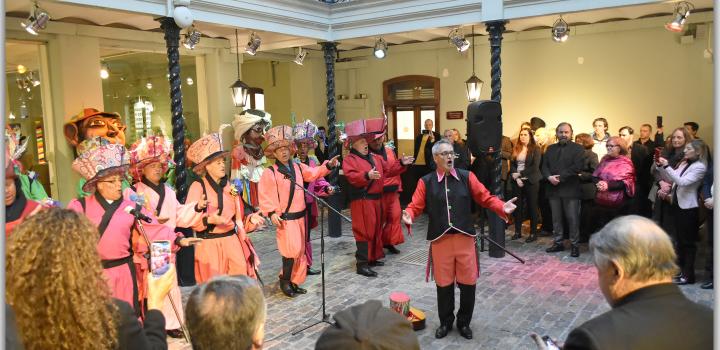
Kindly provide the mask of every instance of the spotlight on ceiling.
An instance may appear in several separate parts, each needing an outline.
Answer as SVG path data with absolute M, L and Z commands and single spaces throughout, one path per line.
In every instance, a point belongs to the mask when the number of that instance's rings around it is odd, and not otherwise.
M 568 23 L 562 19 L 561 15 L 554 23 L 551 31 L 552 35 L 552 39 L 556 42 L 566 42 L 569 37 L 569 33 L 570 31 Z
M 463 52 L 467 50 L 470 46 L 470 42 L 466 39 L 459 26 L 450 32 L 448 36 L 449 39 L 459 52 Z
M 300 47 L 299 46 L 297 54 L 293 62 L 299 65 L 303 65 L 303 62 L 306 57 L 308 53 L 308 51 L 303 49 L 304 48 Z
M 38 35 L 38 33 L 46 28 L 47 23 L 50 19 L 48 12 L 40 8 L 37 3 L 34 3 L 33 7 L 27 21 L 21 22 L 21 26 L 29 33 L 33 35 Z
M 192 86 L 194 83 L 194 79 L 193 81 L 192 77 L 187 77 L 186 81 L 187 85 Z
M 20 74 L 24 74 L 26 71 L 27 73 L 27 69 L 24 65 L 20 64 L 17 67 L 17 72 Z
M 196 29 L 194 25 L 190 27 L 185 35 L 185 39 L 183 41 L 183 45 L 188 49 L 192 51 L 195 47 L 200 41 L 202 33 Z
M 675 6 L 673 17 L 673 20 L 665 25 L 666 29 L 673 32 L 682 32 L 684 28 L 684 25 L 692 10 L 695 10 L 694 5 L 688 2 L 684 1 L 679 1 Z
M 379 59 L 382 59 L 386 57 L 388 46 L 387 42 L 381 37 L 379 37 L 376 41 L 373 52 L 375 57 Z
M 100 75 L 101 79 L 105 79 L 109 78 L 110 72 L 108 64 L 104 62 L 101 63 Z
M 254 56 L 260 46 L 262 41 L 260 37 L 254 32 L 252 32 L 248 41 L 245 51 L 249 54 Z

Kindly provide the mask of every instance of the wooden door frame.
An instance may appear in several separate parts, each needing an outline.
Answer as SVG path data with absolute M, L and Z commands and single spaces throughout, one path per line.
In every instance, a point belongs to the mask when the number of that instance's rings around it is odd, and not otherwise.
M 422 121 L 419 116 L 420 112 L 424 106 L 435 108 L 435 128 L 439 133 L 441 123 L 439 110 L 440 104 L 440 79 L 436 77 L 420 75 L 406 75 L 390 79 L 383 82 L 383 101 L 386 109 L 392 116 L 393 124 L 394 128 L 393 133 L 393 138 L 397 143 L 397 107 L 413 107 L 416 118 L 416 122 L 414 126 L 414 136 L 420 133 Z M 404 82 L 413 82 L 417 84 L 421 82 L 431 82 L 434 90 L 434 98 L 430 99 L 395 100 L 391 98 L 390 87 L 395 84 Z

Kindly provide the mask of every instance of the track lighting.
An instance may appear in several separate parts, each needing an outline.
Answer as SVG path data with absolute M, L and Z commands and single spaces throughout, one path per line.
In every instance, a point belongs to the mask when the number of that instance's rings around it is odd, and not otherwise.
M 46 28 L 47 23 L 50 19 L 48 12 L 40 8 L 37 3 L 34 3 L 33 8 L 26 22 L 21 22 L 21 26 L 29 33 L 33 35 L 38 35 L 38 33 Z
M 569 33 L 570 31 L 568 23 L 560 16 L 554 23 L 551 31 L 552 35 L 552 39 L 556 42 L 566 42 L 569 37 Z
M 308 53 L 308 52 L 301 47 L 299 47 L 298 50 L 298 52 L 293 62 L 299 65 L 303 65 L 303 62 Z
M 252 32 L 248 41 L 245 51 L 249 54 L 254 56 L 260 46 L 262 41 L 260 37 L 254 32 Z
M 183 41 L 183 45 L 188 49 L 192 51 L 195 47 L 200 41 L 202 33 L 196 29 L 194 25 L 190 27 L 185 35 L 185 39 Z
M 449 33 L 448 38 L 453 44 L 459 52 L 463 52 L 467 50 L 470 46 L 470 42 L 466 39 L 460 28 L 460 27 L 455 28 Z
M 692 10 L 694 10 L 694 5 L 688 2 L 684 1 L 679 1 L 675 6 L 673 17 L 673 20 L 665 25 L 666 29 L 673 32 L 682 32 L 684 28 L 684 25 Z
M 379 37 L 376 41 L 373 52 L 375 57 L 379 59 L 382 59 L 386 57 L 388 46 L 387 42 L 381 37 Z
M 101 79 L 105 79 L 109 78 L 110 71 L 107 63 L 103 62 L 101 64 L 100 75 Z

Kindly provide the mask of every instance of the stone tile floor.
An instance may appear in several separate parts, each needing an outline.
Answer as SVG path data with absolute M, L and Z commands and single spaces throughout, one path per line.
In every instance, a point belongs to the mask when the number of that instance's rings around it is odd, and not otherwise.
M 437 319 L 435 284 L 424 280 L 425 260 L 428 244 L 424 238 L 427 219 L 423 215 L 413 226 L 414 236 L 398 247 L 402 254 L 386 256 L 386 266 L 374 268 L 380 276 L 372 279 L 355 274 L 354 261 L 354 241 L 349 225 L 343 223 L 342 238 L 326 238 L 326 288 L 327 312 L 331 315 L 350 306 L 372 299 L 378 299 L 387 305 L 390 292 L 403 291 L 410 296 L 412 305 L 424 311 L 427 317 L 427 328 L 417 333 L 422 349 L 536 349 L 528 333 L 546 334 L 562 340 L 574 327 L 609 309 L 597 286 L 596 274 L 585 244 L 578 259 L 569 257 L 569 251 L 549 254 L 543 251 L 552 241 L 546 236 L 528 245 L 524 240 L 510 241 L 511 231 L 507 232 L 507 248 L 527 261 L 524 265 L 508 255 L 502 258 L 489 258 L 486 251 L 481 257 L 481 276 L 478 282 L 476 304 L 472 325 L 475 339 L 465 340 L 455 330 L 443 339 L 435 339 L 433 330 L 440 325 Z M 321 276 L 309 276 L 303 287 L 308 289 L 308 294 L 291 299 L 284 296 L 277 286 L 277 275 L 280 268 L 280 257 L 276 247 L 274 232 L 271 228 L 251 235 L 262 262 L 260 274 L 264 282 L 268 309 L 266 326 L 265 349 L 313 349 L 316 341 L 326 325 L 320 324 L 296 335 L 292 332 L 321 318 Z M 714 300 L 713 290 L 701 290 L 698 284 L 681 287 L 688 297 L 712 308 Z M 319 227 L 312 232 L 316 268 L 320 263 Z M 168 338 L 171 349 L 191 349 L 185 341 Z M 182 294 L 187 297 L 193 287 L 185 287 Z

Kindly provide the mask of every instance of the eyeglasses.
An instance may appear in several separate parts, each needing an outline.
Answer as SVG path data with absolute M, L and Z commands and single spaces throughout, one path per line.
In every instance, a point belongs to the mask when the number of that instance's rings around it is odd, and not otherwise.
M 444 151 L 446 152 L 442 152 L 435 154 L 444 157 L 450 156 L 450 155 L 454 156 L 457 154 L 453 151 Z
M 116 179 L 112 179 L 106 180 L 98 181 L 98 183 L 106 183 L 117 184 L 121 184 L 123 180 L 120 178 L 114 178 Z
M 606 148 L 610 149 L 617 146 L 618 147 L 620 146 L 618 145 L 614 145 L 608 144 L 607 143 Z

